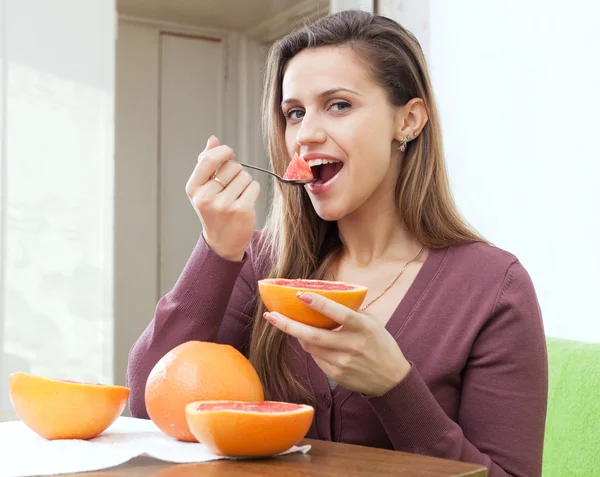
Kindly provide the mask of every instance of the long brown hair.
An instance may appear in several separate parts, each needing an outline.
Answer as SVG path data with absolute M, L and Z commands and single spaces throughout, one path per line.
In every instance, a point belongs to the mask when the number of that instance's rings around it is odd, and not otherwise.
M 291 59 L 304 49 L 326 46 L 347 46 L 360 55 L 369 65 L 373 79 L 388 91 L 390 104 L 400 106 L 417 97 L 423 100 L 427 109 L 428 121 L 421 133 L 407 148 L 396 186 L 397 201 L 404 224 L 421 244 L 429 248 L 438 248 L 474 241 L 485 241 L 465 223 L 456 210 L 449 188 L 443 154 L 440 123 L 424 56 L 416 38 L 393 20 L 361 11 L 342 11 L 319 20 L 281 39 L 272 46 L 268 56 L 263 103 L 263 128 L 273 170 L 281 174 L 285 171 L 290 158 L 285 143 L 285 119 L 280 108 L 282 97 L 282 81 L 286 66 Z M 304 188 L 279 186 L 275 187 L 271 210 L 263 232 L 262 259 L 271 260 L 273 265 L 267 276 L 286 278 L 322 278 L 343 249 L 335 222 L 326 222 L 317 215 Z M 259 299 L 250 344 L 250 359 L 262 380 L 267 397 L 277 395 L 284 399 L 312 398 L 296 377 L 285 358 L 286 335 L 267 323 L 262 317 L 264 306 Z

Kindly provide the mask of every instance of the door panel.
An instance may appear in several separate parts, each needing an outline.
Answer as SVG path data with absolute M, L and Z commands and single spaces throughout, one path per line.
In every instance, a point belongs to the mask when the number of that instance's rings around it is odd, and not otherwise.
M 224 50 L 222 41 L 168 34 L 161 34 L 160 103 L 160 122 L 159 195 L 160 199 L 159 252 L 160 267 L 159 292 L 161 296 L 170 290 L 179 276 L 201 232 L 201 225 L 185 193 L 185 185 L 196 163 L 198 155 L 205 147 L 208 137 L 212 134 L 221 135 L 222 125 L 224 70 Z

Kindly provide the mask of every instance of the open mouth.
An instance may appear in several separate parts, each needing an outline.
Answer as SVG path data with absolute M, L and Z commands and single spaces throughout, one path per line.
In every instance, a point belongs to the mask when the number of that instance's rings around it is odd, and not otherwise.
M 313 175 L 317 180 L 314 184 L 318 185 L 326 183 L 332 179 L 340 172 L 343 167 L 343 163 L 339 161 L 336 161 L 328 159 L 313 159 L 308 161 L 308 164 L 311 169 Z

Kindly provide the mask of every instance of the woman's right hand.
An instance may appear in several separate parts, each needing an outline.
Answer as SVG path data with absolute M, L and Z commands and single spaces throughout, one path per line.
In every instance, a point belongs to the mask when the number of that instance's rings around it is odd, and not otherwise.
M 211 135 L 204 151 L 200 155 L 196 166 L 186 185 L 186 192 L 202 224 L 204 238 L 211 249 L 225 259 L 237 261 L 241 260 L 251 240 L 256 227 L 256 215 L 255 204 L 260 192 L 260 186 L 241 165 L 228 161 L 234 157 L 234 151 L 228 146 L 219 144 L 218 139 Z

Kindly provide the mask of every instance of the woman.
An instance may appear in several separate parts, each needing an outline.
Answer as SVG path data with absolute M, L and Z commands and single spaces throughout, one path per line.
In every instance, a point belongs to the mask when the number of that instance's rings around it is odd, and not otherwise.
M 270 51 L 263 107 L 270 156 L 274 170 L 282 174 L 295 152 L 307 161 L 320 181 L 304 187 L 278 185 L 267 227 L 256 233 L 255 202 L 261 188 L 238 164 L 229 161 L 235 152 L 211 136 L 185 188 L 203 226 L 203 232 L 177 284 L 158 304 L 155 317 L 132 349 L 128 373 L 132 415 L 147 418 L 143 397 L 146 378 L 157 361 L 172 348 L 190 339 L 231 343 L 251 359 L 264 384 L 268 398 L 313 403 L 317 413 L 308 437 L 374 446 L 484 464 L 492 476 L 540 476 L 547 393 L 547 368 L 544 331 L 535 292 L 527 272 L 514 256 L 488 244 L 461 220 L 450 197 L 443 160 L 440 124 L 423 55 L 415 38 L 392 20 L 362 12 L 345 11 L 325 18 L 279 41 Z M 355 312 L 308 292 L 297 299 L 335 319 L 343 328 L 333 331 L 311 328 L 277 314 L 266 314 L 257 294 L 257 280 L 267 277 L 316 278 L 363 284 L 370 289 L 362 309 Z

